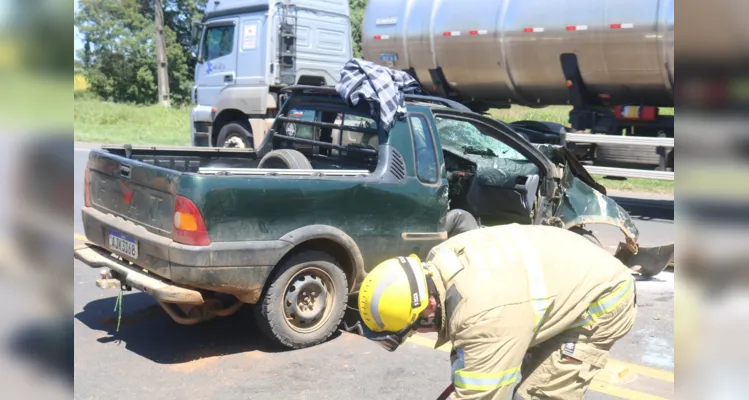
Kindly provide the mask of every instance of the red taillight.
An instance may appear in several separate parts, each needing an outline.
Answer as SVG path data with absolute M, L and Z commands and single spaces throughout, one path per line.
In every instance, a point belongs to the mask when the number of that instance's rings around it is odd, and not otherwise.
M 173 240 L 176 242 L 189 245 L 193 245 L 206 246 L 211 244 L 205 224 L 201 214 L 196 205 L 189 199 L 181 196 L 177 196 L 175 202 L 175 210 L 173 218 Z
M 85 171 L 84 180 L 84 204 L 87 208 L 92 206 L 90 195 L 90 186 L 89 188 L 90 180 L 90 171 L 89 167 L 86 167 Z

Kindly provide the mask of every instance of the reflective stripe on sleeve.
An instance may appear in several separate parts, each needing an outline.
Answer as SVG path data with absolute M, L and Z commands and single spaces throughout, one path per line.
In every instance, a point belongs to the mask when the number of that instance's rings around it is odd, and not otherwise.
M 520 376 L 520 367 L 516 367 L 505 371 L 494 373 L 486 373 L 470 372 L 462 370 L 457 370 L 454 374 L 453 382 L 455 386 L 460 388 L 477 391 L 487 391 L 503 387 L 511 384 L 517 381 Z
M 582 319 L 571 326 L 572 328 L 587 326 L 593 323 L 596 318 L 614 309 L 629 295 L 634 291 L 634 279 L 630 279 L 626 285 L 617 289 L 611 293 L 592 303 L 590 307 L 586 311 L 585 315 Z

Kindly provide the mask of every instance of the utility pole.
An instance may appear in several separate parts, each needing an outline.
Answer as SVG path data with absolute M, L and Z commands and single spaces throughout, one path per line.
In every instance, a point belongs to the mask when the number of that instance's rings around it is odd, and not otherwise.
M 164 21 L 162 0 L 154 0 L 155 17 L 156 37 L 157 71 L 157 75 L 158 97 L 159 103 L 166 107 L 170 107 L 170 99 L 168 73 L 168 69 L 164 37 Z

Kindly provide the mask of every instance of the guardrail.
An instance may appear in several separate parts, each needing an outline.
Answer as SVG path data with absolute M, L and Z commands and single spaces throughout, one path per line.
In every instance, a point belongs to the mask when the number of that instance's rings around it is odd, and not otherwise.
M 580 143 L 603 144 L 616 144 L 657 147 L 670 148 L 674 148 L 674 138 L 646 137 L 618 136 L 598 134 L 589 134 L 561 133 L 561 144 L 564 145 L 568 142 Z M 592 166 L 584 166 L 589 173 L 594 174 L 610 176 L 664 180 L 674 180 L 674 172 L 666 171 L 640 170 L 634 169 Z M 661 157 L 661 165 L 665 166 L 665 151 Z

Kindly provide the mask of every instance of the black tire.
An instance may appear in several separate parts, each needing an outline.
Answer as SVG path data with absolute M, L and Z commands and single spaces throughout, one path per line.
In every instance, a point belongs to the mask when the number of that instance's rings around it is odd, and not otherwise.
M 600 247 L 603 248 L 603 246 L 599 240 L 592 232 L 592 231 L 587 230 L 579 226 L 576 226 L 569 229 L 569 230 L 582 236 L 591 242 Z
M 242 142 L 244 148 L 253 148 L 253 137 L 251 132 L 251 128 L 248 121 L 238 120 L 225 124 L 220 131 L 217 140 L 217 147 L 225 147 L 233 141 L 237 139 Z M 240 147 L 238 146 L 227 146 L 230 147 Z
M 311 164 L 307 158 L 300 152 L 292 149 L 282 149 L 278 150 L 274 150 L 266 154 L 261 160 L 258 165 L 258 168 L 291 169 L 313 169 Z
M 338 328 L 346 310 L 348 286 L 347 278 L 336 259 L 323 251 L 302 251 L 290 257 L 278 266 L 271 279 L 270 284 L 264 294 L 263 300 L 254 309 L 258 325 L 264 335 L 288 348 L 297 349 L 313 346 L 325 342 Z M 308 311 L 299 308 L 300 304 L 294 305 L 286 295 L 297 296 L 303 294 L 315 297 L 315 290 L 321 290 L 316 296 L 318 300 L 325 294 L 325 300 L 321 310 L 314 299 L 312 300 L 312 314 L 316 317 L 311 319 L 298 315 L 298 311 Z M 305 320 L 314 322 L 311 328 L 303 328 Z M 291 317 L 292 321 L 287 320 L 287 316 Z M 310 303 L 303 304 L 306 308 Z

